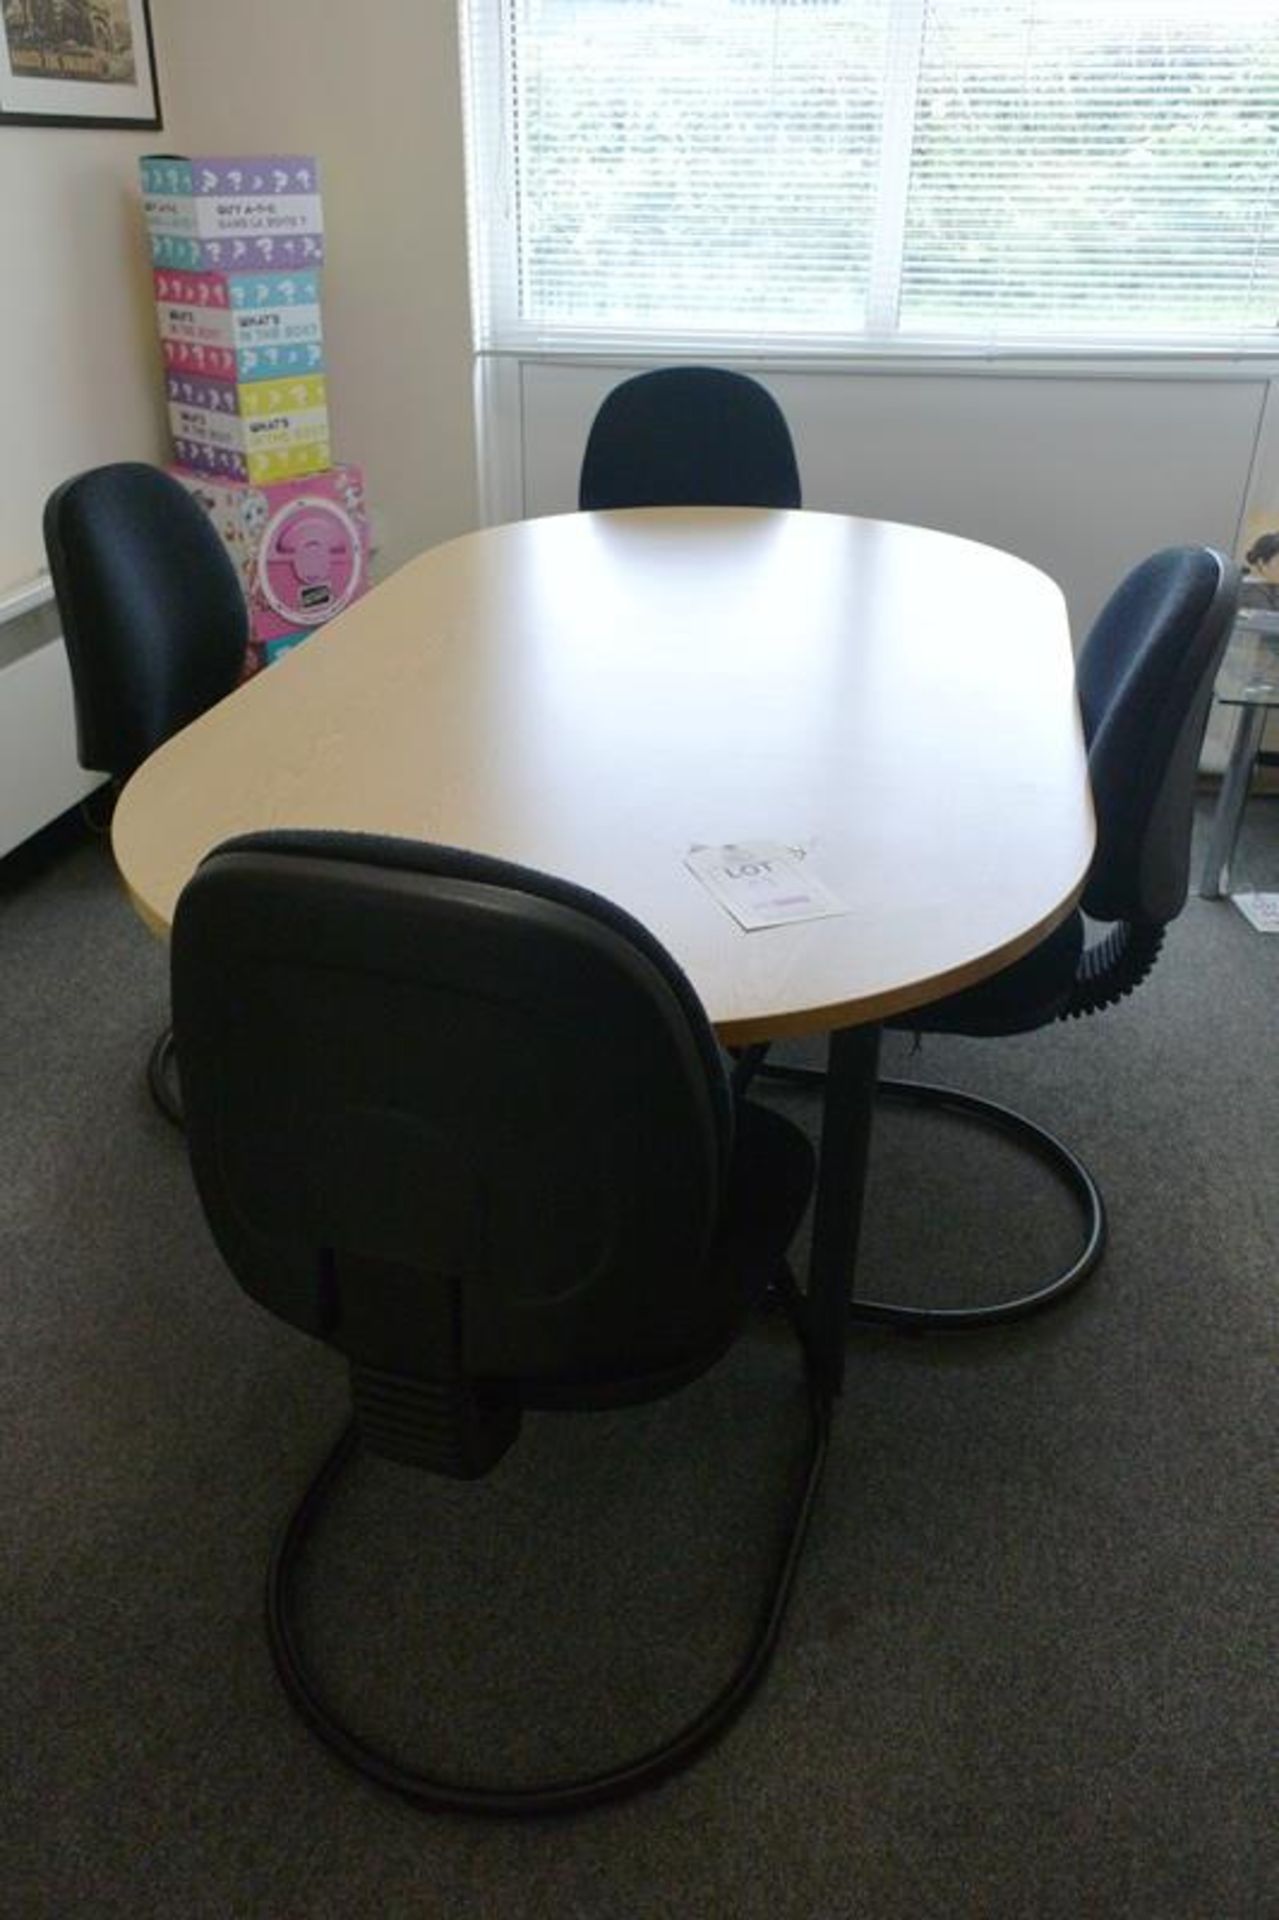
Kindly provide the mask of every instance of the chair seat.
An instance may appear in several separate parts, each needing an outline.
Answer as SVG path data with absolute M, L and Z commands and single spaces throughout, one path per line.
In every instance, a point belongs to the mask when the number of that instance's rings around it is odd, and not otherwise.
M 887 1023 L 896 1029 L 922 1033 L 951 1033 L 974 1036 L 997 1036 L 1032 1031 L 1052 1022 L 1067 1003 L 1073 988 L 1084 943 L 1084 916 L 1077 911 L 1024 958 L 977 985 Z
M 734 1148 L 716 1239 L 707 1259 L 707 1273 L 732 1285 L 738 1300 L 738 1325 L 774 1279 L 803 1217 L 815 1179 L 815 1154 L 808 1140 L 792 1122 L 763 1107 L 741 1102 L 736 1109 Z M 616 1383 L 596 1377 L 580 1383 L 558 1380 L 553 1386 L 527 1385 L 521 1395 L 522 1403 L 533 1410 L 588 1410 L 642 1403 L 679 1389 L 707 1371 L 726 1350 L 735 1334 L 726 1335 L 719 1317 L 699 1336 L 696 1326 L 683 1328 L 691 1356 L 677 1367 L 641 1376 L 630 1373 Z M 699 1290 L 699 1298 L 714 1300 L 714 1286 Z

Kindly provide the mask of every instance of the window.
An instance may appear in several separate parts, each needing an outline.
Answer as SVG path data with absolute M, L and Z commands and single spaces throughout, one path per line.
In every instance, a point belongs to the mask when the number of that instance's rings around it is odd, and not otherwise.
M 1272 0 L 463 0 L 475 307 L 481 347 L 605 346 L 810 351 L 911 348 L 1279 348 L 1279 34 Z

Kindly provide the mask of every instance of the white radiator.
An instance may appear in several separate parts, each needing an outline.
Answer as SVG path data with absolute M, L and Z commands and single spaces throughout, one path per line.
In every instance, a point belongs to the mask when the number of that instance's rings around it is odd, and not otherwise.
M 0 856 L 6 854 L 102 783 L 105 776 L 80 769 L 76 756 L 73 696 L 69 671 L 49 578 L 44 575 L 0 596 Z

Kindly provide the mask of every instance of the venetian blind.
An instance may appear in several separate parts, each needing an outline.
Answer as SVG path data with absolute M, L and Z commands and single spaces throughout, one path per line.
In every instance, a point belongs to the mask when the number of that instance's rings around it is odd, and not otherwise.
M 1279 43 L 1272 0 L 791 0 L 463 0 L 474 278 L 480 345 L 634 344 L 811 347 L 986 345 L 1279 345 Z

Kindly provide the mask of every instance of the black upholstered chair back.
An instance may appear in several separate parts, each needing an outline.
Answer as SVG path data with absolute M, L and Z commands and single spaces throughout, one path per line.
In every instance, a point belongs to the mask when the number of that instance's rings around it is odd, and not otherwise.
M 801 487 L 790 431 L 778 404 L 761 384 L 744 374 L 694 365 L 653 371 L 629 378 L 606 396 L 591 427 L 581 470 L 578 505 L 584 510 L 652 506 L 725 506 L 799 508 Z
M 98 467 L 62 484 L 49 499 L 44 514 L 44 539 L 72 674 L 80 764 L 123 780 L 160 744 L 234 688 L 241 673 L 248 636 L 248 614 L 237 572 L 207 514 L 176 479 L 150 464 L 127 462 Z
M 581 1404 L 651 1396 L 709 1366 L 735 1332 L 743 1307 L 728 1276 L 703 1274 L 733 1140 L 725 1067 L 699 1001 L 665 950 L 629 916 L 584 890 L 505 863 L 428 845 L 349 834 L 258 834 L 226 845 L 205 861 L 180 898 L 172 934 L 173 1013 L 192 1164 L 205 1210 L 226 1261 L 245 1290 L 276 1314 L 348 1355 L 366 1443 L 396 1454 L 395 1418 L 424 1393 L 476 1390 L 492 1404 Z M 480 1464 L 421 1461 L 444 1471 L 483 1471 Z
M 778 1637 L 827 1452 L 830 1401 L 785 1255 L 813 1188 L 813 1152 L 790 1122 L 760 1106 L 733 1108 L 724 1064 L 699 1001 L 669 954 L 630 916 L 582 888 L 503 862 L 427 844 L 348 834 L 282 831 L 230 841 L 207 857 L 179 897 L 172 935 L 172 1001 L 191 1158 L 203 1208 L 225 1260 L 243 1288 L 272 1312 L 348 1356 L 354 1415 L 282 1528 L 267 1571 L 266 1622 L 273 1657 L 292 1704 L 347 1765 L 419 1803 L 442 1811 L 524 1816 L 579 1810 L 651 1785 L 687 1764 L 738 1716 L 762 1679 Z M 524 1408 L 579 1411 L 653 1400 L 697 1377 L 723 1354 L 770 1283 L 799 1334 L 808 1381 L 809 1446 L 753 1631 L 709 1699 L 671 1733 L 606 1766 L 517 1785 L 499 1762 L 491 1783 L 411 1762 L 353 1722 L 309 1657 L 299 1602 L 299 1566 L 347 1467 L 362 1451 L 463 1480 L 487 1474 L 517 1437 Z M 475 1663 L 473 1648 L 435 1647 L 440 1661 Z M 383 1551 L 375 1538 L 356 1549 L 376 1569 Z
M 1238 568 L 1207 547 L 1180 547 L 1153 554 L 1124 578 L 1094 623 L 1078 659 L 1077 678 L 1097 820 L 1097 848 L 1082 903 L 1085 911 L 1099 920 L 1162 925 L 1180 913 L 1188 888 L 1191 826 L 1198 761 L 1216 673 L 1233 624 L 1238 595 Z

